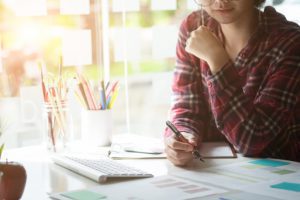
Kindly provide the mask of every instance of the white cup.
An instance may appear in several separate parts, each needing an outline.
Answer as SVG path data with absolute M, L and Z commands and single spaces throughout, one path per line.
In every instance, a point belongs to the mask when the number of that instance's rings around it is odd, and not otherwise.
M 112 130 L 112 114 L 111 110 L 82 110 L 81 127 L 81 133 L 83 142 L 84 142 L 89 145 L 100 146 L 107 146 L 111 144 Z
M 0 98 L 0 120 L 3 120 L 5 121 L 5 126 L 6 128 L 14 126 L 14 127 L 19 126 L 20 122 L 20 98 L 18 97 L 6 97 L 4 98 Z M 2 122 L 4 121 L 0 121 Z
M 42 106 L 41 106 L 43 101 L 42 92 L 40 85 L 36 85 L 38 86 L 22 86 L 20 89 L 20 96 L 21 122 L 25 124 L 31 123 L 40 123 L 40 121 L 42 114 Z

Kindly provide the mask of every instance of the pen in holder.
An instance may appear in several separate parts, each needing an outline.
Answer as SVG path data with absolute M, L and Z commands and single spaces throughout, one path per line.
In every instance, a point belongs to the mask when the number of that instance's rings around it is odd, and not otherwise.
M 41 75 L 41 87 L 43 95 L 44 103 L 43 122 L 47 144 L 48 151 L 57 152 L 61 152 L 65 150 L 67 144 L 73 136 L 73 126 L 71 114 L 69 111 L 69 106 L 67 97 L 69 89 L 67 82 L 62 75 L 62 57 L 60 57 L 58 68 L 59 68 L 59 72 L 58 76 L 46 73 L 46 76 L 44 76 L 44 70 L 46 70 L 46 66 L 44 62 L 40 61 L 39 63 Z
M 78 73 L 77 76 L 77 86 L 75 89 L 75 95 L 82 106 L 81 125 L 81 134 L 83 142 L 89 145 L 98 146 L 106 146 L 111 144 L 112 128 L 112 112 L 111 110 L 118 95 L 119 87 L 119 81 L 111 82 L 113 83 L 108 82 L 104 85 L 104 81 L 100 81 L 100 84 L 94 84 L 83 76 L 82 74 Z
M 82 112 L 82 119 L 81 129 L 82 139 L 86 144 L 96 146 L 107 146 L 111 144 L 112 130 L 112 114 L 111 110 L 107 109 L 105 110 L 87 110 L 83 109 Z
M 67 143 L 69 142 L 72 135 L 72 119 L 69 111 L 68 102 L 66 101 L 56 101 L 52 102 L 45 102 L 44 109 L 44 130 L 46 131 L 47 141 L 47 148 L 52 152 L 61 152 L 65 150 L 66 148 Z

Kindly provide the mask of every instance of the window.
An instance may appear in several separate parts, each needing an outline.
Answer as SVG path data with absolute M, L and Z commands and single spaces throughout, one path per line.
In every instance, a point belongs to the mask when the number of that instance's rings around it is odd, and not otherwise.
M 131 133 L 161 137 L 170 106 L 170 100 L 172 71 L 175 63 L 175 50 L 179 25 L 186 15 L 192 11 L 198 9 L 193 0 L 170 0 L 166 1 L 156 0 L 25 0 L 3 0 L 0 4 L 0 49 L 2 57 L 0 64 L 0 126 L 4 122 L 18 128 L 10 129 L 8 136 L 0 138 L 6 141 L 7 146 L 21 146 L 40 143 L 43 137 L 41 124 L 42 104 L 41 82 L 39 60 L 43 60 L 47 67 L 48 72 L 57 75 L 59 62 L 62 56 L 63 72 L 66 79 L 71 79 L 78 70 L 96 83 L 104 78 L 105 82 L 119 80 L 121 89 L 113 110 L 114 133 Z M 273 5 L 280 12 L 286 15 L 287 19 L 300 23 L 299 11 L 300 5 L 299 0 L 267 0 L 266 5 Z M 75 129 L 75 138 L 80 138 L 80 106 L 71 94 L 70 101 Z
M 285 16 L 288 20 L 296 22 L 296 23 L 300 24 L 300 15 L 298 11 L 300 8 L 300 1 L 296 0 L 271 0 L 273 1 L 268 0 L 267 3 L 267 5 L 273 5 L 277 11 L 285 15 Z
M 112 0 L 110 5 L 109 14 L 109 38 L 110 44 L 109 59 L 111 74 L 112 78 L 116 78 L 122 80 L 123 89 L 118 100 L 114 111 L 115 123 L 118 123 L 116 132 L 128 132 L 137 134 L 150 135 L 160 137 L 164 131 L 165 123 L 170 105 L 170 100 L 172 71 L 175 63 L 175 52 L 179 25 L 183 18 L 193 9 L 197 8 L 196 4 L 191 0 L 183 0 L 179 1 L 173 0 L 166 1 L 152 0 L 138 0 L 126 1 L 126 6 L 123 7 L 124 1 L 120 0 Z
M 5 140 L 7 146 L 20 146 L 40 143 L 43 137 L 42 132 L 42 125 L 41 118 L 43 110 L 41 83 L 41 72 L 39 64 L 42 60 L 51 78 L 57 76 L 60 62 L 63 66 L 63 78 L 71 80 L 77 70 L 85 74 L 91 79 L 96 80 L 100 79 L 103 67 L 101 60 L 102 37 L 101 28 L 101 12 L 100 1 L 96 0 L 5 0 L 0 2 L 0 15 L 1 30 L 0 34 L 1 42 L 0 88 L 0 99 L 1 119 L 5 120 L 8 125 L 6 130 L 7 134 L 3 134 L 2 140 Z M 80 109 L 72 100 L 75 123 L 77 116 L 80 116 Z M 51 86 L 52 78 L 46 81 Z

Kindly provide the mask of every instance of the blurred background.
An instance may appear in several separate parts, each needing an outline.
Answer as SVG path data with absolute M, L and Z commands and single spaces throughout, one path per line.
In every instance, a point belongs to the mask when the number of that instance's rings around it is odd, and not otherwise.
M 96 84 L 102 81 L 119 81 L 120 85 L 119 95 L 113 108 L 113 133 L 131 133 L 161 138 L 170 106 L 171 81 L 174 64 L 175 49 L 179 25 L 186 15 L 194 10 L 198 9 L 193 0 L 170 0 L 166 1 L 156 0 L 0 0 L 0 131 L 1 135 L 0 142 L 5 141 L 7 148 L 39 144 L 43 141 L 43 98 L 41 86 L 41 68 L 38 63 L 44 63 L 43 71 L 53 77 L 58 76 L 61 61 L 63 79 L 70 80 L 79 72 L 83 74 L 92 82 Z M 273 5 L 290 20 L 300 23 L 300 0 L 268 0 L 265 5 Z M 81 107 L 75 99 L 72 90 L 72 81 L 70 81 L 69 102 L 73 120 L 74 132 L 74 139 L 80 139 L 80 117 Z

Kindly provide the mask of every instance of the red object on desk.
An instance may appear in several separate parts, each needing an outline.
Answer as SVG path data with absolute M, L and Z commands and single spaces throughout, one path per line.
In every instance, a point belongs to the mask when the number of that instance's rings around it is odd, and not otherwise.
M 17 200 L 21 198 L 25 187 L 26 181 L 26 171 L 24 167 L 20 164 L 16 162 L 0 162 L 0 170 L 3 174 L 1 178 L 0 187 L 0 199 L 13 200 Z

